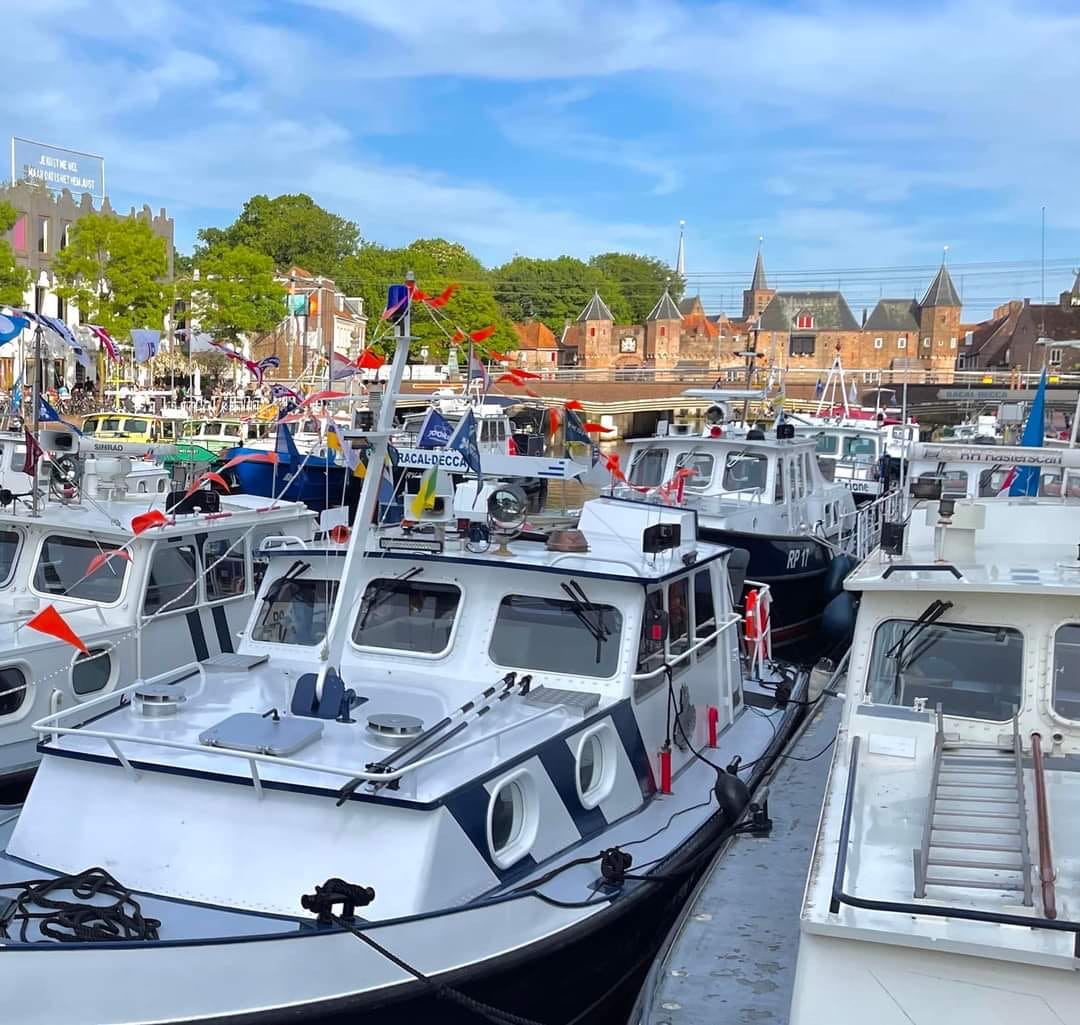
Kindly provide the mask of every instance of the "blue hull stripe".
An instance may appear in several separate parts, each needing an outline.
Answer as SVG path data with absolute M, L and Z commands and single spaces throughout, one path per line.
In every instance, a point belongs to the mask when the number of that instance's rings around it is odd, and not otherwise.
M 224 653 L 232 653 L 234 649 L 232 638 L 229 627 L 226 610 L 222 605 L 212 607 L 212 615 L 220 649 Z
M 209 650 L 204 630 L 200 618 L 198 609 L 194 609 L 186 613 L 186 618 L 196 660 L 200 662 L 205 661 L 209 656 Z

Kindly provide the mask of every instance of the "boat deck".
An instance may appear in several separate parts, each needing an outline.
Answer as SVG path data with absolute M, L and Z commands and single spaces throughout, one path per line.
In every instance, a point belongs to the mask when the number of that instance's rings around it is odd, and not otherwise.
M 666 955 L 653 966 L 631 1021 L 643 1025 L 718 1025 L 725 1022 L 770 1025 L 788 1021 L 799 936 L 799 912 L 823 794 L 831 761 L 831 748 L 813 761 L 797 761 L 820 753 L 835 735 L 843 707 L 841 699 L 828 699 L 786 750 L 791 757 L 780 762 L 763 784 L 771 793 L 772 834 L 766 839 L 741 834 L 722 849 L 673 931 Z

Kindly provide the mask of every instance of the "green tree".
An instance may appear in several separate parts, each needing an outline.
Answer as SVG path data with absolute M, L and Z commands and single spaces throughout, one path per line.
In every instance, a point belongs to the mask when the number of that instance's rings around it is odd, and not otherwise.
M 54 256 L 52 268 L 60 284 L 56 294 L 76 303 L 87 321 L 102 326 L 116 337 L 126 336 L 133 327 L 161 328 L 171 295 L 171 287 L 164 282 L 167 270 L 166 243 L 144 221 L 95 213 L 84 216 L 72 225 L 68 245 Z
M 17 264 L 13 248 L 6 240 L 0 239 L 0 304 L 19 307 L 23 304 L 25 291 L 29 284 L 29 271 Z M 19 215 L 15 208 L 9 202 L 0 202 L 0 234 L 6 233 L 14 227 Z
M 273 328 L 285 315 L 285 288 L 274 279 L 274 264 L 270 257 L 245 245 L 216 245 L 197 254 L 195 264 L 200 278 L 186 278 L 178 283 L 177 295 L 187 301 L 197 330 L 208 333 L 215 338 L 237 342 L 241 335 L 265 333 Z
M 491 276 L 474 256 L 461 245 L 441 239 L 418 239 L 405 248 L 388 248 L 372 243 L 363 243 L 356 254 L 344 260 L 336 282 L 348 294 L 362 296 L 369 318 L 369 339 L 377 340 L 380 333 L 379 313 L 385 308 L 388 284 L 403 282 L 406 272 L 413 271 L 418 288 L 433 297 L 452 284 L 460 285 L 445 306 L 433 309 L 422 304 L 415 304 L 412 321 L 412 333 L 417 340 L 411 348 L 414 355 L 425 345 L 429 351 L 428 360 L 445 359 L 455 330 L 470 332 L 492 325 L 497 328 L 492 337 L 482 343 L 484 347 L 503 352 L 517 347 L 517 337 L 496 302 L 492 289 Z
M 295 265 L 315 274 L 335 276 L 343 260 L 355 253 L 359 244 L 359 230 L 355 224 L 318 206 L 307 194 L 280 195 L 272 199 L 263 194 L 249 198 L 235 222 L 224 229 L 206 228 L 198 233 L 202 251 L 216 247 L 244 245 L 271 258 L 276 267 L 283 270 Z
M 558 336 L 567 320 L 575 320 L 597 289 L 617 320 L 624 323 L 629 317 L 629 307 L 618 284 L 609 280 L 597 269 L 575 258 L 566 255 L 553 259 L 537 259 L 518 256 L 493 271 L 495 297 L 505 315 L 516 321 L 534 319 L 542 321 Z
M 664 261 L 635 254 L 610 252 L 593 256 L 589 262 L 589 267 L 601 274 L 606 284 L 600 292 L 607 299 L 604 288 L 617 289 L 625 299 L 625 315 L 631 323 L 643 323 L 667 285 L 676 302 L 682 297 L 685 283 Z M 619 320 L 622 315 L 609 300 L 613 312 Z

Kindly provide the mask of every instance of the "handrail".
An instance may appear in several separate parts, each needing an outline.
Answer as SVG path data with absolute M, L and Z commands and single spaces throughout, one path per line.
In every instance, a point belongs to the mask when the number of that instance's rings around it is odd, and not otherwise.
M 634 682 L 640 682 L 652 679 L 678 664 L 703 647 L 713 642 L 724 632 L 732 626 L 736 625 L 741 621 L 741 617 L 736 613 L 731 613 L 730 618 L 717 628 L 712 634 L 700 639 L 691 647 L 674 658 L 668 661 L 657 669 L 648 673 L 634 673 L 630 679 Z
M 852 742 L 848 781 L 842 815 L 839 844 L 829 908 L 830 914 L 838 914 L 841 904 L 865 910 L 914 916 L 947 918 L 1017 926 L 1031 929 L 1035 928 L 1074 933 L 1073 957 L 1080 959 L 1080 922 L 1001 913 L 969 908 L 863 898 L 844 892 L 843 885 L 846 870 L 860 742 L 861 737 L 855 736 Z
M 1036 795 L 1036 806 L 1038 826 L 1040 873 L 1044 913 L 1048 919 L 1056 919 L 1055 870 L 1053 864 L 1043 759 L 1041 744 L 1041 735 L 1038 731 L 1031 733 L 1033 770 Z

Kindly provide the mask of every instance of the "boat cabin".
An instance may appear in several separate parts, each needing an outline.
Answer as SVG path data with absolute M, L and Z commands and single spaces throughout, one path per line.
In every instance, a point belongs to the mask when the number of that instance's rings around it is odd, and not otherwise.
M 953 442 L 919 444 L 912 448 L 909 473 L 910 487 L 913 493 L 933 487 L 941 481 L 942 497 L 954 499 L 1007 497 L 1018 472 L 1025 466 L 1037 468 L 1038 480 L 1033 497 L 1067 499 L 1080 499 L 1080 450 L 1059 448 L 1036 448 L 1017 446 L 966 445 Z
M 276 424 L 252 419 L 242 420 L 238 418 L 206 418 L 186 421 L 183 426 L 183 440 L 197 444 L 215 453 L 219 453 L 229 448 L 246 446 L 255 441 L 273 439 Z
M 102 440 L 109 439 L 138 443 L 172 443 L 180 440 L 184 423 L 182 417 L 130 414 L 122 412 L 103 412 L 89 415 L 83 419 L 82 429 L 83 433 Z
M 807 886 L 791 1022 L 798 1025 L 829 1021 L 850 1025 L 875 1017 L 927 1020 L 912 987 L 902 983 L 881 994 L 880 979 L 932 978 L 934 1006 L 964 1006 L 967 1020 L 1001 1020 L 1001 1000 L 1010 1001 L 1011 1013 L 1064 1021 L 1074 1016 L 1080 928 L 1080 774 L 1080 568 L 1076 511 L 1058 500 L 975 500 L 958 497 L 914 501 L 906 530 L 895 533 L 883 551 L 867 559 L 844 584 L 862 595 L 847 676 L 846 703 Z M 850 1013 L 836 1008 L 839 989 L 859 995 Z
M 826 480 L 841 483 L 851 491 L 857 500 L 869 500 L 882 494 L 884 486 L 883 459 L 885 451 L 885 440 L 880 430 L 848 426 L 826 426 L 813 431 L 817 461 Z

